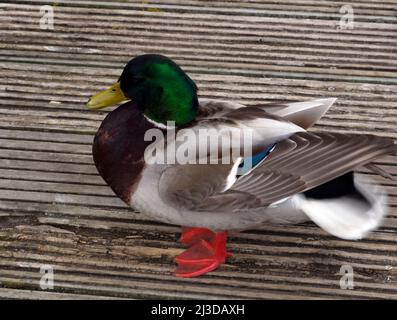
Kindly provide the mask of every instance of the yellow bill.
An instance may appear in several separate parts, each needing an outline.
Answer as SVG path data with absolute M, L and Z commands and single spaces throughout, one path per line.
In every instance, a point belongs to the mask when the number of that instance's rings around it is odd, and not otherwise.
M 94 110 L 103 108 L 117 104 L 130 99 L 125 96 L 120 87 L 120 83 L 118 82 L 117 82 L 109 88 L 91 97 L 92 98 L 88 101 L 87 106 L 89 109 Z

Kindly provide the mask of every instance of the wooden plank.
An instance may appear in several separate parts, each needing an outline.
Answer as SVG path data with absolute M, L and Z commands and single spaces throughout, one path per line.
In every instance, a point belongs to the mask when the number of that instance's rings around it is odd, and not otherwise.
M 76 294 L 61 293 L 44 291 L 34 290 L 9 289 L 8 289 L 0 288 L 0 299 L 7 299 L 7 300 L 11 299 L 34 300 L 88 300 L 97 299 L 108 300 L 113 298 L 106 296 L 97 296 Z
M 202 5 L 198 6 L 188 6 L 179 2 L 175 4 L 163 3 L 158 3 L 154 6 L 146 3 L 132 1 L 112 2 L 88 1 L 72 0 L 74 1 L 66 1 L 63 3 L 73 7 L 89 7 L 94 4 L 95 6 L 116 9 L 125 9 L 155 11 L 171 11 L 184 13 L 185 12 L 201 14 L 204 13 L 232 15 L 247 16 L 267 16 L 272 15 L 292 17 L 311 18 L 316 18 L 318 19 L 334 17 L 340 17 L 339 13 L 331 12 L 327 13 L 317 12 L 311 12 L 288 10 L 268 10 L 248 9 L 240 7 L 238 8 L 230 8 L 226 5 L 216 8 L 208 6 L 204 7 Z M 359 19 L 366 20 L 376 19 L 376 20 L 384 22 L 393 22 L 397 18 L 393 15 L 393 11 L 387 12 L 392 16 L 372 15 L 374 11 L 370 11 L 369 14 L 361 15 Z M 50 5 L 54 3 L 49 0 L 45 1 L 37 0 L 28 0 L 24 1 L 13 1 L 17 3 L 49 4 Z
M 389 194 L 390 211 L 381 228 L 362 241 L 344 241 L 330 236 L 312 223 L 290 226 L 265 226 L 260 229 L 232 235 L 229 246 L 234 256 L 217 271 L 197 279 L 174 279 L 173 257 L 184 249 L 178 242 L 180 228 L 151 221 L 144 215 L 126 207 L 98 176 L 92 160 L 91 147 L 93 136 L 107 111 L 93 113 L 86 110 L 85 103 L 91 94 L 113 83 L 120 73 L 124 64 L 133 56 L 145 52 L 163 53 L 176 60 L 197 82 L 202 97 L 228 99 L 247 104 L 281 100 L 293 101 L 325 96 L 338 97 L 338 102 L 313 130 L 368 133 L 397 138 L 397 47 L 396 43 L 397 27 L 395 0 L 352 0 L 355 16 L 355 29 L 338 30 L 342 1 L 286 0 L 187 1 L 169 0 L 104 2 L 91 0 L 62 1 L 55 8 L 55 29 L 44 31 L 39 28 L 40 6 L 54 1 L 19 0 L 0 3 L 0 298 L 64 299 L 83 298 L 258 298 L 313 299 L 358 298 L 362 299 L 397 298 L 397 255 L 395 234 L 397 230 L 397 183 L 375 175 L 366 168 L 358 169 L 364 178 L 379 182 Z M 55 269 L 55 289 L 43 292 L 39 287 L 40 267 L 50 263 Z M 340 290 L 338 271 L 343 264 L 351 265 L 355 272 L 355 290 Z M 377 164 L 397 177 L 397 165 L 395 156 L 378 159 Z

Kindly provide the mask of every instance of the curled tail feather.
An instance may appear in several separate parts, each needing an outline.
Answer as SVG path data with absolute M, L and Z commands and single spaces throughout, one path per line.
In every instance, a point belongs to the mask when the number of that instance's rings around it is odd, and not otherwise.
M 351 240 L 355 240 L 363 238 L 370 232 L 378 228 L 387 212 L 387 197 L 379 185 L 364 183 L 352 173 L 347 174 L 321 186 L 308 191 L 302 194 L 301 210 L 314 222 L 326 231 L 335 236 L 344 239 Z

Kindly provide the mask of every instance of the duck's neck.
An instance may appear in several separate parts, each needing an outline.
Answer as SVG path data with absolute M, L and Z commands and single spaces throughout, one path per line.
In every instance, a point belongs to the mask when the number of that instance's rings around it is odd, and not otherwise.
M 139 109 L 135 106 L 133 102 L 128 102 L 110 113 L 107 116 L 103 121 L 95 137 L 93 145 L 93 156 L 95 164 L 101 176 L 118 196 L 128 204 L 131 197 L 141 178 L 141 174 L 145 167 L 144 156 L 144 151 L 151 141 L 145 141 L 144 136 L 146 131 L 156 126 L 147 120 Z
M 160 92 L 152 92 L 149 94 L 145 94 L 144 101 L 142 103 L 142 110 L 147 118 L 156 123 L 166 125 L 167 121 L 171 121 L 170 118 L 175 124 L 175 126 L 183 126 L 193 121 L 197 115 L 198 109 L 198 101 L 196 93 L 189 88 L 169 86 L 168 87 L 162 88 Z

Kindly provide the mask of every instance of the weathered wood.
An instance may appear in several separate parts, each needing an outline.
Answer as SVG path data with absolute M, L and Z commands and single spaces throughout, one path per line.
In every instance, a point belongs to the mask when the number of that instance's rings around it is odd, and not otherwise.
M 397 138 L 397 8 L 394 0 L 350 1 L 355 13 L 354 29 L 338 29 L 343 1 L 285 0 L 263 0 L 210 1 L 188 0 L 117 1 L 69 0 L 55 3 L 55 30 L 40 30 L 40 5 L 54 5 L 54 1 L 19 0 L 0 3 L 0 298 L 18 299 L 141 298 L 281 298 L 289 299 L 397 298 L 397 182 L 376 175 L 364 168 L 358 169 L 365 179 L 377 181 L 389 193 L 390 213 L 380 229 L 361 241 L 346 241 L 334 238 L 311 223 L 293 226 L 272 226 L 233 235 L 229 246 L 234 256 L 216 272 L 196 279 L 177 279 L 173 277 L 173 257 L 183 249 L 177 241 L 180 227 L 160 224 L 125 206 L 112 192 L 98 175 L 92 161 L 91 148 L 93 136 L 108 110 L 96 113 L 86 110 L 85 103 L 90 95 L 114 82 L 124 65 L 132 56 L 146 52 L 163 53 L 176 60 L 197 82 L 202 97 L 229 99 L 248 104 L 280 100 L 292 101 L 331 96 L 339 100 L 313 130 L 368 133 Z M 40 289 L 40 267 L 44 264 L 53 265 L 55 272 L 55 289 L 48 292 Z M 355 290 L 341 290 L 339 270 L 343 264 L 351 265 L 355 272 Z M 376 164 L 397 178 L 396 157 L 390 156 L 378 160 Z

